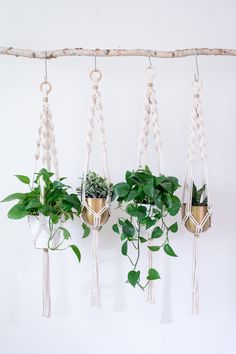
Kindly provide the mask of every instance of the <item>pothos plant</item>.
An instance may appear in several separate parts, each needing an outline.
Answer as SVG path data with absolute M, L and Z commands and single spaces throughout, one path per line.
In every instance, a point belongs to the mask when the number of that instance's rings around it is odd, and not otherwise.
M 79 261 L 81 260 L 81 254 L 79 249 L 76 245 L 72 244 L 64 248 L 60 248 L 64 240 L 69 240 L 71 236 L 70 232 L 64 226 L 59 226 L 56 230 L 61 230 L 64 239 L 55 247 L 51 247 L 51 242 L 55 234 L 55 227 L 58 223 L 62 225 L 69 219 L 74 219 L 74 216 L 80 216 L 81 210 L 81 204 L 78 196 L 74 193 L 69 193 L 71 187 L 63 183 L 64 178 L 60 178 L 59 180 L 52 180 L 54 174 L 44 168 L 34 175 L 36 175 L 31 186 L 30 177 L 23 175 L 16 175 L 17 178 L 24 184 L 28 186 L 29 191 L 25 193 L 15 193 L 8 196 L 1 201 L 4 202 L 18 201 L 8 212 L 8 218 L 18 220 L 30 216 L 35 216 L 38 220 L 40 213 L 46 217 L 47 217 L 50 233 L 48 241 L 48 248 L 52 250 L 61 250 L 69 247 L 73 250 Z M 40 185 L 43 180 L 43 201 L 40 197 Z
M 112 200 L 114 194 L 113 191 L 113 184 L 109 182 L 108 182 L 107 178 L 101 176 L 95 172 L 93 171 L 88 171 L 85 182 L 83 178 L 81 178 L 81 183 L 77 191 L 81 199 L 82 199 L 83 187 L 85 190 L 85 197 L 88 198 L 107 198 L 107 197 L 110 192 L 110 196 Z M 83 239 L 84 238 L 88 237 L 90 233 L 90 229 L 88 225 L 82 222 L 82 226 L 84 231 Z
M 125 212 L 125 216 L 119 218 L 117 223 L 113 225 L 113 231 L 119 235 L 122 242 L 121 253 L 128 258 L 131 264 L 132 268 L 129 272 L 127 281 L 134 287 L 137 285 L 144 290 L 150 281 L 160 279 L 160 275 L 155 268 L 149 268 L 145 283 L 141 281 L 141 273 L 139 268 L 139 264 L 141 251 L 141 244 L 148 243 L 149 240 L 155 240 L 159 239 L 162 241 L 157 245 L 149 245 L 148 247 L 151 252 L 159 252 L 163 249 L 168 256 L 176 257 L 177 256 L 170 244 L 169 233 L 171 232 L 175 233 L 178 229 L 177 222 L 169 224 L 167 220 L 168 216 L 174 216 L 178 213 L 181 206 L 181 202 L 174 192 L 180 187 L 177 177 L 159 176 L 154 176 L 147 166 L 145 168 L 134 171 L 127 171 L 125 175 L 125 182 L 118 183 L 114 187 L 114 193 L 121 209 Z M 135 252 L 135 258 L 132 258 L 130 251 Z
M 193 181 L 192 196 L 192 206 L 207 206 L 208 204 L 208 199 L 206 196 L 203 200 L 203 196 L 206 189 L 206 185 L 205 184 L 199 189 L 197 189 L 197 188 L 194 182 Z

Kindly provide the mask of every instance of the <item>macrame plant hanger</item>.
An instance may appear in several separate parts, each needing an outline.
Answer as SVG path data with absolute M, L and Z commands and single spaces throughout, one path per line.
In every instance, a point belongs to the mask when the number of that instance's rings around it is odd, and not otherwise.
M 86 142 L 86 149 L 85 160 L 84 175 L 82 187 L 82 203 L 83 209 L 82 214 L 82 220 L 90 227 L 92 227 L 92 268 L 91 291 L 91 306 L 101 306 L 100 281 L 99 253 L 98 234 L 100 229 L 103 224 L 102 219 L 106 213 L 108 219 L 110 214 L 111 198 L 109 189 L 104 205 L 101 208 L 96 210 L 90 206 L 86 197 L 86 192 L 85 187 L 87 175 L 88 174 L 92 144 L 94 130 L 95 126 L 97 129 L 101 148 L 103 172 L 104 176 L 107 180 L 108 186 L 110 186 L 110 181 L 107 156 L 107 147 L 105 137 L 105 132 L 103 114 L 102 110 L 101 95 L 99 88 L 99 83 L 102 77 L 102 73 L 96 67 L 96 56 L 95 58 L 95 69 L 91 71 L 90 76 L 92 83 L 92 91 L 90 111 L 90 115 L 88 123 Z M 85 212 L 89 212 L 93 216 L 93 220 L 92 224 L 88 223 L 85 217 Z
M 147 88 L 144 105 L 144 114 L 142 119 L 139 139 L 138 150 L 138 161 L 137 165 L 138 169 L 143 167 L 142 160 L 143 160 L 143 156 L 147 149 L 148 145 L 148 141 L 150 130 L 150 126 L 152 123 L 154 138 L 154 143 L 157 156 L 157 174 L 160 175 L 164 174 L 164 165 L 160 132 L 159 122 L 158 117 L 157 104 L 156 93 L 154 87 L 153 81 L 156 76 L 156 69 L 152 65 L 149 57 L 149 65 L 146 71 L 147 84 Z M 150 281 L 148 285 L 147 300 L 150 303 L 155 303 L 155 299 L 153 285 L 153 281 Z M 153 268 L 153 252 L 150 250 L 148 250 L 148 268 Z M 148 236 L 149 242 L 148 246 L 152 246 L 153 240 Z M 149 228 L 148 232 L 149 236 L 151 232 Z
M 40 90 L 42 94 L 43 101 L 42 106 L 42 111 L 40 115 L 40 123 L 38 129 L 38 136 L 36 141 L 35 162 L 35 168 L 34 172 L 37 172 L 39 163 L 41 162 L 41 167 L 45 167 L 49 171 L 54 170 L 56 179 L 59 179 L 59 174 L 57 152 L 55 142 L 54 129 L 52 119 L 52 113 L 51 113 L 48 101 L 48 96 L 52 88 L 51 84 L 47 78 L 47 56 L 45 53 L 45 76 L 43 81 L 40 86 Z M 48 244 L 51 233 L 50 233 L 48 221 L 44 215 L 40 214 L 36 232 L 33 232 L 32 223 L 31 219 L 29 217 L 29 224 L 32 236 L 33 245 L 37 249 L 43 249 L 43 317 L 51 317 L 51 306 L 50 283 L 50 274 L 49 255 Z M 44 183 L 42 177 L 40 177 L 40 201 L 44 202 Z M 54 236 L 52 240 L 52 247 L 59 243 L 60 231 L 57 232 L 54 232 Z
M 193 100 L 192 115 L 190 129 L 190 133 L 188 145 L 187 162 L 187 171 L 183 189 L 182 206 L 182 210 L 183 222 L 190 232 L 194 233 L 193 248 L 193 256 L 192 279 L 193 283 L 192 296 L 192 313 L 195 315 L 199 314 L 199 237 L 201 232 L 205 231 L 210 227 L 211 222 L 212 209 L 209 192 L 206 145 L 203 116 L 201 106 L 200 92 L 203 86 L 203 84 L 199 77 L 198 62 L 197 55 L 195 55 L 197 75 L 195 74 L 193 85 Z M 194 168 L 196 161 L 196 152 L 197 142 L 200 150 L 200 163 L 202 183 L 205 187 L 204 198 L 207 198 L 207 206 L 197 207 L 192 205 L 192 199 L 194 176 Z

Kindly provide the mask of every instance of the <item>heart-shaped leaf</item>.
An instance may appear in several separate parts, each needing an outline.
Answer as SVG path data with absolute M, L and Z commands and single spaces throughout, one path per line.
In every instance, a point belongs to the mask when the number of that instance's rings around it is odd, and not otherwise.
M 82 223 L 82 227 L 84 232 L 82 238 L 84 238 L 88 237 L 90 233 L 90 228 L 86 225 L 88 224 Z
M 160 279 L 160 276 L 156 269 L 152 268 L 151 267 L 148 271 L 148 274 L 147 279 L 150 280 L 155 280 Z
M 163 234 L 163 230 L 158 226 L 154 228 L 151 235 L 151 238 L 158 238 L 162 236 Z
M 126 256 L 128 251 L 128 241 L 126 240 L 123 244 L 121 248 L 121 253 Z
M 160 247 L 158 246 L 148 246 L 149 250 L 153 251 L 154 252 L 161 250 L 160 249 Z
M 171 246 L 167 243 L 167 244 L 164 245 L 164 250 L 166 254 L 173 257 L 177 257 L 177 256 Z
M 116 233 L 119 234 L 119 228 L 117 224 L 115 224 L 112 226 L 112 230 Z
M 170 226 L 170 230 L 174 233 L 176 233 L 178 230 L 178 225 L 176 221 L 175 223 Z
M 135 270 L 131 271 L 128 274 L 128 281 L 134 288 L 138 282 L 140 278 L 140 271 L 133 271 Z

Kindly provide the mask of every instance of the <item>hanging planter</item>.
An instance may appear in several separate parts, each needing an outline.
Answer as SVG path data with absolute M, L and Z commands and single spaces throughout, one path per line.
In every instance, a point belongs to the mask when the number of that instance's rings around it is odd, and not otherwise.
M 197 227 L 195 222 L 194 224 L 194 220 L 197 222 L 198 225 L 203 225 L 202 228 L 201 232 L 204 232 L 208 230 L 211 225 L 211 216 L 208 217 L 208 203 L 207 196 L 202 202 L 201 200 L 202 196 L 205 191 L 205 184 L 201 189 L 197 190 L 197 189 L 194 183 L 193 182 L 192 197 L 191 214 L 193 218 L 193 221 L 191 217 L 186 218 L 186 204 L 182 204 L 182 216 L 185 220 L 184 224 L 188 231 L 194 234 L 198 233 L 197 232 Z
M 5 202 L 17 200 L 18 202 L 9 211 L 7 216 L 11 219 L 21 219 L 28 216 L 28 220 L 33 244 L 36 249 L 41 249 L 43 253 L 43 316 L 47 317 L 51 316 L 50 274 L 49 265 L 49 250 L 61 250 L 70 247 L 75 253 L 79 261 L 81 257 L 80 252 L 77 246 L 69 243 L 71 236 L 69 230 L 64 225 L 67 220 L 73 219 L 75 215 L 79 216 L 81 211 L 81 204 L 78 196 L 74 193 L 69 193 L 70 187 L 63 183 L 64 178 L 59 178 L 57 154 L 52 117 L 48 102 L 48 95 L 53 87 L 47 79 L 47 69 L 45 79 L 40 86 L 43 98 L 42 110 L 38 132 L 38 137 L 36 142 L 35 161 L 35 171 L 32 182 L 28 176 L 20 175 L 16 176 L 19 180 L 28 186 L 29 191 L 25 193 L 15 193 L 10 195 L 3 200 Z M 53 180 L 54 175 L 51 171 L 51 166 L 55 173 L 55 180 Z M 38 170 L 38 165 L 40 161 L 42 168 Z
M 188 150 L 187 171 L 183 190 L 182 205 L 182 216 L 183 222 L 188 231 L 194 234 L 193 251 L 193 280 L 192 303 L 192 313 L 195 315 L 199 313 L 199 254 L 199 249 L 198 245 L 199 241 L 199 237 L 201 233 L 207 231 L 211 225 L 212 206 L 210 201 L 209 190 L 207 163 L 206 145 L 203 118 L 201 107 L 200 92 L 203 85 L 198 74 L 195 78 L 193 84 L 194 93 L 193 96 L 193 105 Z M 194 182 L 194 169 L 197 158 L 196 153 L 197 144 L 199 145 L 200 155 L 200 167 L 196 171 L 201 173 L 202 187 L 198 191 Z M 197 55 L 196 57 L 197 73 L 198 69 Z
M 32 238 L 35 248 L 40 249 L 60 250 L 65 240 L 69 240 L 70 236 L 69 232 L 64 226 L 67 220 L 72 219 L 76 216 L 80 216 L 81 208 L 81 204 L 79 198 L 73 193 L 71 194 L 67 191 L 71 188 L 60 180 L 56 180 L 52 181 L 53 173 L 48 172 L 46 169 L 41 169 L 37 174 L 31 186 L 29 177 L 20 175 L 16 176 L 18 179 L 29 187 L 29 192 L 23 193 L 15 193 L 8 196 L 1 201 L 3 202 L 18 201 L 8 212 L 8 218 L 17 220 L 28 217 L 29 224 Z M 43 200 L 41 200 L 40 189 L 41 178 L 43 178 L 45 183 L 44 194 Z M 80 262 L 80 253 L 76 245 L 70 245 L 65 248 L 71 247 Z
M 124 210 L 125 214 L 124 218 L 119 218 L 118 222 L 113 226 L 113 230 L 121 235 L 121 240 L 123 243 L 121 249 L 122 254 L 128 257 L 133 269 L 128 274 L 128 281 L 134 288 L 137 284 L 143 291 L 147 286 L 147 301 L 154 304 L 155 300 L 153 285 L 154 280 L 160 279 L 160 275 L 154 266 L 153 254 L 159 252 L 162 248 L 168 256 L 177 257 L 170 244 L 169 235 L 170 232 L 177 232 L 178 226 L 176 222 L 169 224 L 167 218 L 175 216 L 179 211 L 181 204 L 179 198 L 174 194 L 179 187 L 178 179 L 174 177 L 168 177 L 164 175 L 164 166 L 159 123 L 158 118 L 156 94 L 154 88 L 154 79 L 156 76 L 156 70 L 152 67 L 150 59 L 149 65 L 145 72 L 147 81 L 147 85 L 144 106 L 144 113 L 141 125 L 138 149 L 138 164 L 136 171 L 127 171 L 125 176 L 126 182 L 119 183 L 114 186 L 114 191 L 118 201 L 122 208 L 126 205 Z M 143 167 L 143 159 L 148 146 L 148 141 L 151 130 L 154 136 L 154 145 L 156 154 L 157 168 L 156 174 L 153 174 L 147 166 Z M 148 255 L 148 266 L 145 284 L 141 279 L 141 271 L 138 269 L 142 244 L 147 245 Z M 133 249 L 136 253 L 136 259 L 132 259 L 129 253 Z M 160 243 L 156 244 L 158 239 L 160 239 Z
M 85 187 L 85 196 L 86 204 L 83 209 L 81 217 L 86 225 L 92 226 L 96 225 L 96 215 L 100 215 L 100 219 L 99 221 L 98 228 L 106 224 L 110 216 L 110 210 L 106 206 L 107 198 L 109 194 L 112 198 L 112 192 L 113 188 L 112 184 L 107 181 L 107 179 L 100 176 L 94 172 L 89 171 L 86 178 L 85 182 L 82 181 L 81 186 L 78 190 L 81 197 L 82 195 L 82 191 Z M 83 183 L 86 185 L 83 187 Z
M 81 195 L 82 213 L 81 215 L 83 223 L 84 235 L 83 237 L 87 237 L 90 233 L 90 227 L 92 230 L 92 270 L 91 293 L 91 306 L 101 306 L 100 283 L 100 276 L 98 235 L 101 228 L 109 219 L 111 202 L 112 186 L 110 182 L 107 158 L 107 149 L 105 137 L 105 132 L 101 99 L 101 94 L 99 88 L 99 83 L 102 77 L 102 75 L 100 71 L 96 69 L 96 56 L 95 58 L 95 69 L 91 71 L 90 76 L 92 83 L 92 88 L 91 105 L 90 109 L 91 115 L 89 119 L 86 138 L 86 144 L 85 167 L 81 185 L 79 189 L 79 194 Z M 89 171 L 89 166 L 92 144 L 94 130 L 95 126 L 97 129 L 101 148 L 102 156 L 103 178 L 94 172 Z

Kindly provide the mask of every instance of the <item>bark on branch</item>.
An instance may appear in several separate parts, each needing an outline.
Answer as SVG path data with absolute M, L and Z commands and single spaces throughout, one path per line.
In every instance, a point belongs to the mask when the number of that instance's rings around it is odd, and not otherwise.
M 236 49 L 209 48 L 202 48 L 180 49 L 172 51 L 166 51 L 143 49 L 93 49 L 73 48 L 71 49 L 67 48 L 55 50 L 41 51 L 37 51 L 25 49 L 19 49 L 11 47 L 0 47 L 0 55 L 10 55 L 18 57 L 23 57 L 41 59 L 52 59 L 60 57 L 69 56 L 90 56 L 105 57 L 128 56 L 146 57 L 169 58 L 177 58 L 196 55 L 194 54 L 207 56 L 209 55 L 220 56 L 236 56 Z

